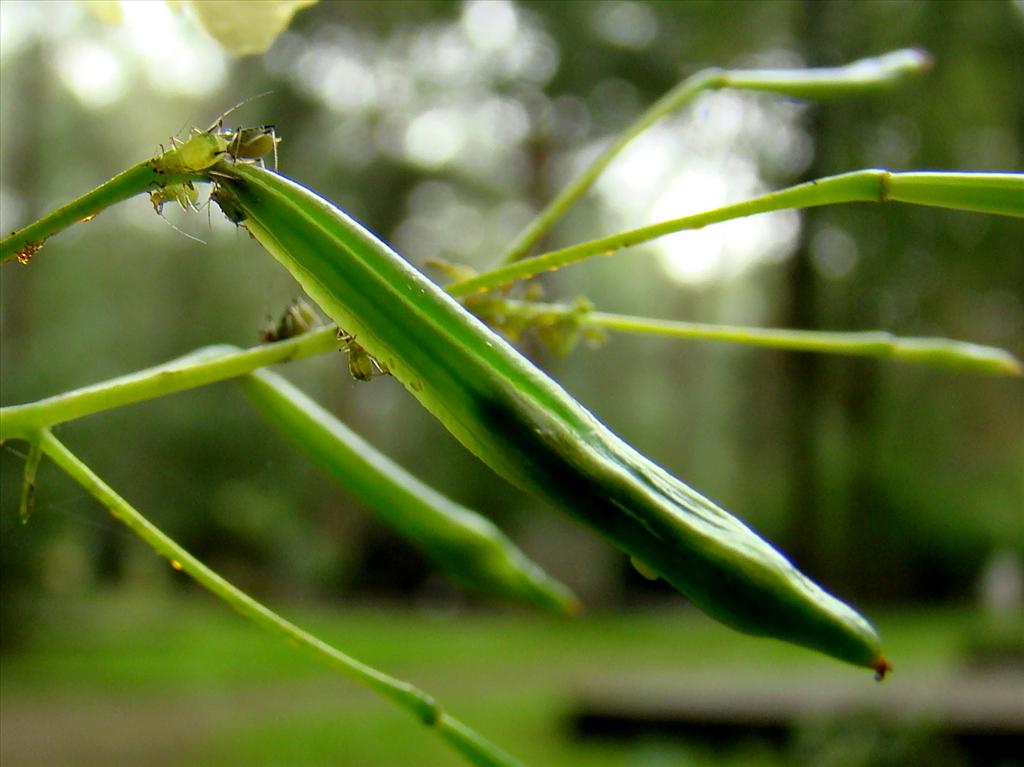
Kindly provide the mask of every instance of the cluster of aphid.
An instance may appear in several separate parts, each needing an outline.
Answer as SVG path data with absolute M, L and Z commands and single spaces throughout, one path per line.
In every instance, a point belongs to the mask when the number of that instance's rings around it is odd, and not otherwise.
M 194 129 L 187 140 L 183 141 L 172 137 L 170 150 L 161 145 L 159 154 L 151 161 L 154 169 L 161 174 L 183 174 L 207 171 L 209 175 L 216 176 L 216 172 L 207 170 L 224 156 L 235 162 L 257 163 L 262 166 L 266 156 L 272 154 L 277 169 L 277 145 L 280 141 L 273 125 L 264 125 L 260 127 L 228 129 L 224 127 L 224 119 L 233 112 L 253 99 L 249 98 L 221 114 L 206 130 Z M 150 192 L 150 199 L 155 211 L 161 216 L 164 203 L 175 202 L 185 211 L 198 211 L 198 194 L 191 180 L 181 182 L 165 184 Z
M 234 162 L 263 164 L 265 157 L 272 154 L 275 170 L 277 166 L 277 144 L 281 141 L 272 125 L 247 128 L 225 129 L 223 119 L 252 99 L 248 99 L 226 111 L 205 130 L 194 129 L 186 141 L 172 138 L 170 150 L 161 146 L 161 152 L 151 161 L 153 169 L 162 174 L 203 174 L 215 180 L 219 174 L 211 167 L 224 157 Z M 320 319 L 305 301 L 296 300 L 287 307 L 279 320 L 260 332 L 261 340 L 266 343 L 284 340 L 308 331 L 320 324 Z M 354 336 L 343 330 L 338 330 L 338 339 L 347 353 L 350 373 L 356 380 L 365 381 L 388 373 L 387 368 L 356 342 Z M 162 216 L 163 204 L 175 201 L 184 211 L 199 211 L 198 194 L 192 180 L 162 184 L 150 193 L 150 200 L 157 214 Z M 218 204 L 225 216 L 238 225 L 244 220 L 244 215 L 233 200 L 233 195 L 222 185 L 216 182 L 209 198 Z
M 587 325 L 583 320 L 593 309 L 591 302 L 583 296 L 578 297 L 567 311 L 562 307 L 547 311 L 532 311 L 530 306 L 542 300 L 543 289 L 537 282 L 529 282 L 517 300 L 509 300 L 504 293 L 480 292 L 466 297 L 463 301 L 464 306 L 489 326 L 514 343 L 519 342 L 526 331 L 531 331 L 546 348 L 560 356 L 568 356 L 581 340 L 592 346 L 600 345 L 608 339 L 603 329 Z M 432 257 L 425 263 L 455 283 L 477 277 L 477 272 L 471 267 Z
M 301 335 L 323 324 L 320 318 L 315 311 L 307 302 L 300 298 L 295 298 L 285 309 L 279 319 L 275 322 L 268 317 L 268 324 L 260 333 L 260 340 L 264 343 L 273 343 Z
M 308 303 L 300 298 L 295 298 L 286 308 L 277 321 L 269 321 L 267 326 L 260 332 L 260 340 L 265 343 L 272 343 L 295 337 L 310 331 L 323 324 L 322 320 Z M 387 368 L 355 341 L 355 336 L 340 328 L 337 333 L 337 338 L 342 343 L 341 349 L 348 354 L 348 367 L 353 378 L 358 381 L 368 381 L 377 376 L 390 374 Z

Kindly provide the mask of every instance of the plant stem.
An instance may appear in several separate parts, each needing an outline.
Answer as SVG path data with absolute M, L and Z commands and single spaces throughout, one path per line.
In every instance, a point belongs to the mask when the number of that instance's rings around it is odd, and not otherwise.
M 603 170 L 630 141 L 665 115 L 677 109 L 705 90 L 724 87 L 767 91 L 800 98 L 818 98 L 850 94 L 890 86 L 910 75 L 926 70 L 929 62 L 927 55 L 916 50 L 902 50 L 836 68 L 793 70 L 704 70 L 681 83 L 653 105 L 631 126 L 582 174 L 565 188 L 510 247 L 503 260 L 509 262 L 522 258 L 537 241 L 594 182 Z M 51 236 L 76 223 L 89 220 L 111 205 L 147 191 L 191 180 L 208 180 L 203 163 L 185 164 L 179 157 L 185 148 L 177 148 L 160 156 L 135 165 L 96 188 L 0 241 L 0 263 L 16 258 L 26 264 Z M 180 172 L 184 168 L 198 168 L 193 172 Z
M 313 355 L 337 348 L 336 327 L 329 326 L 287 340 L 240 350 L 230 346 L 214 346 L 197 350 L 175 360 L 121 377 L 64 393 L 28 404 L 0 408 L 0 441 L 15 438 L 25 438 L 32 433 L 59 423 L 117 407 L 239 376 L 261 367 Z
M 518 763 L 461 722 L 447 714 L 431 696 L 412 685 L 384 674 L 354 659 L 284 619 L 231 584 L 194 557 L 150 522 L 99 478 L 94 472 L 53 436 L 48 429 L 39 434 L 43 452 L 155 551 L 169 561 L 172 567 L 183 572 L 245 617 L 311 653 L 316 658 L 352 679 L 394 702 L 415 716 L 424 724 L 435 729 L 445 740 L 474 764 L 492 767 Z
M 610 255 L 616 251 L 672 233 L 766 212 L 854 202 L 883 202 L 894 201 L 1014 216 L 1024 216 L 1024 173 L 901 173 L 871 168 L 829 177 L 791 187 L 738 203 L 593 240 L 506 265 L 472 278 L 448 285 L 447 291 L 454 296 L 461 296 L 498 287 L 598 255 Z
M 567 185 L 517 237 L 502 256 L 500 263 L 506 264 L 521 260 L 539 240 L 593 184 L 608 165 L 631 141 L 666 115 L 679 109 L 704 91 L 725 88 L 771 92 L 796 98 L 825 98 L 849 95 L 891 87 L 908 77 L 925 71 L 930 65 L 930 57 L 920 50 L 898 50 L 875 58 L 863 59 L 841 67 L 829 68 L 782 70 L 726 70 L 715 68 L 703 70 L 684 80 L 656 102 L 628 127 L 578 176 Z
M 43 245 L 47 239 L 74 224 L 90 220 L 109 206 L 159 187 L 202 178 L 197 174 L 170 174 L 157 172 L 150 159 L 131 167 L 98 187 L 44 216 L 0 241 L 0 264 L 16 257 L 21 263 L 27 263 Z
M 860 59 L 841 66 L 803 69 L 730 70 L 724 71 L 722 87 L 768 92 L 799 99 L 831 99 L 890 89 L 897 86 L 910 77 L 925 73 L 932 65 L 932 58 L 926 51 L 919 49 L 901 49 L 874 57 Z
M 863 170 L 809 182 L 743 202 L 590 241 L 522 261 L 449 285 L 446 291 L 456 297 L 491 289 L 600 254 L 610 255 L 618 250 L 678 231 L 770 211 L 858 201 L 884 202 L 890 200 L 1024 217 L 1024 173 L 893 173 L 882 170 Z M 119 406 L 241 375 L 260 367 L 327 351 L 335 346 L 335 328 L 326 328 L 288 340 L 243 351 L 223 347 L 201 350 L 161 366 L 28 404 L 0 408 L 0 441 L 29 434 L 57 423 Z M 923 339 L 906 340 L 885 354 L 908 360 L 959 365 L 965 351 L 980 366 L 1009 371 L 1017 362 L 982 347 L 964 346 L 951 356 L 947 342 Z M 114 185 L 121 193 L 132 185 L 115 181 L 143 166 L 138 166 L 43 220 L 51 222 L 101 189 Z M 882 337 L 860 340 L 860 349 L 878 344 Z M 17 235 L 37 230 L 39 221 Z M 110 193 L 103 196 L 110 205 Z
M 884 196 L 879 201 L 892 201 L 969 211 L 1019 217 L 1024 217 L 1024 173 L 946 172 L 899 172 L 882 179 Z
M 485 316 L 513 316 L 543 324 L 569 318 L 583 326 L 628 333 L 654 335 L 697 340 L 718 341 L 785 350 L 878 357 L 997 375 L 1021 375 L 1021 362 L 1004 350 L 945 338 L 907 338 L 880 331 L 838 332 L 774 329 L 661 320 L 642 317 L 591 311 L 581 311 L 577 306 L 507 300 L 493 300 L 485 305 Z
M 509 264 L 524 258 L 532 248 L 594 183 L 616 156 L 636 137 L 664 116 L 686 104 L 703 91 L 720 87 L 723 81 L 724 71 L 717 69 L 708 69 L 697 73 L 676 86 L 652 106 L 624 131 L 579 175 L 565 186 L 516 238 L 502 256 L 499 263 Z
M 483 313 L 486 319 L 501 314 L 512 314 L 529 319 L 575 317 L 581 324 L 616 331 L 729 342 L 773 348 L 814 352 L 889 357 L 904 361 L 993 374 L 1020 375 L 1021 362 L 1004 350 L 950 339 L 934 338 L 902 338 L 883 331 L 853 332 L 828 332 L 754 328 L 671 321 L 590 311 L 581 313 L 575 306 L 492 299 Z M 213 346 L 200 349 L 164 364 L 33 402 L 0 408 L 0 442 L 14 438 L 24 438 L 41 429 L 84 416 L 241 376 L 261 367 L 307 357 L 337 348 L 336 327 L 332 325 L 283 341 L 240 350 L 231 346 Z M 457 295 L 462 282 L 448 288 Z

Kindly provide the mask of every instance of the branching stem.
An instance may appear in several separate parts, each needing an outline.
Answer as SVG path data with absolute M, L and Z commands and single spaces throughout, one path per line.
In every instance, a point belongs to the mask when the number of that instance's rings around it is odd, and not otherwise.
M 930 57 L 921 50 L 906 49 L 832 68 L 769 70 L 728 70 L 713 68 L 698 72 L 672 89 L 642 114 L 636 121 L 615 137 L 614 141 L 580 174 L 568 184 L 530 223 L 513 242 L 502 256 L 500 263 L 507 264 L 523 259 L 541 238 L 594 183 L 604 170 L 632 140 L 665 116 L 687 104 L 704 91 L 727 88 L 768 92 L 796 98 L 813 99 L 834 98 L 893 87 L 908 77 L 925 72 L 930 66 Z
M 23 263 L 28 263 L 36 252 L 42 248 L 47 239 L 76 223 L 89 221 L 108 207 L 150 190 L 191 180 L 200 180 L 204 177 L 197 174 L 170 174 L 157 172 L 150 160 L 133 166 L 96 188 L 37 220 L 0 241 L 0 263 L 16 258 Z
M 176 569 L 182 571 L 243 616 L 305 650 L 322 662 L 395 703 L 429 726 L 472 763 L 486 767 L 508 767 L 519 763 L 460 721 L 450 716 L 430 695 L 410 684 L 384 674 L 356 660 L 291 623 L 234 586 L 193 556 L 154 525 L 112 489 L 48 430 L 39 433 L 39 443 L 43 452 L 122 522 Z
M 316 330 L 291 339 L 242 350 L 229 346 L 206 347 L 169 362 L 115 379 L 61 394 L 32 403 L 0 408 L 0 441 L 27 436 L 37 430 L 95 413 L 239 376 L 261 367 L 314 355 L 339 348 L 334 326 Z
M 927 364 L 960 370 L 999 375 L 1021 375 L 1021 362 L 1004 350 L 945 338 L 920 338 L 900 337 L 884 331 L 836 332 L 761 328 L 663 320 L 594 311 L 580 311 L 578 306 L 508 300 L 494 300 L 487 303 L 486 316 L 514 316 L 529 322 L 550 323 L 567 317 L 582 326 L 626 333 L 653 335 L 696 340 L 716 341 L 785 350 L 889 358 L 905 362 Z
M 894 201 L 1014 216 L 1024 216 L 1024 173 L 897 173 L 875 168 L 828 177 L 791 187 L 738 203 L 589 241 L 510 264 L 448 286 L 448 292 L 456 297 L 495 288 L 598 255 L 610 255 L 619 250 L 669 234 L 762 213 L 787 209 L 797 209 L 852 202 L 883 202 Z

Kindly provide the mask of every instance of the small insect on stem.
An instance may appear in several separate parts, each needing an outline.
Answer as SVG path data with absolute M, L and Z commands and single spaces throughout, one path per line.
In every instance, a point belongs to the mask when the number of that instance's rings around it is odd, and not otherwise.
M 362 346 L 355 342 L 355 337 L 346 331 L 339 328 L 337 336 L 338 340 L 342 342 L 344 351 L 348 353 L 348 365 L 351 376 L 358 381 L 368 381 L 378 376 L 391 374 L 389 370 L 378 360 L 367 352 Z
M 234 194 L 228 187 L 218 182 L 210 193 L 210 200 L 218 205 L 226 218 L 237 226 L 241 226 L 245 220 L 246 217 L 244 212 L 238 204 L 237 199 Z
M 189 138 L 183 142 L 173 137 L 171 148 L 162 152 L 150 161 L 151 165 L 158 173 L 173 174 L 184 174 L 201 172 L 213 165 L 226 151 L 228 141 L 222 135 L 194 130 Z
M 321 319 L 307 302 L 300 298 L 295 298 L 286 308 L 276 323 L 271 323 L 259 333 L 262 342 L 269 343 L 280 341 L 300 335 L 322 324 Z
M 269 94 L 269 91 L 246 99 L 225 112 L 213 122 L 206 132 L 220 137 L 227 142 L 224 152 L 236 162 L 254 162 L 263 166 L 263 158 L 272 152 L 275 171 L 278 165 L 277 144 L 282 140 L 276 134 L 274 125 L 270 125 L 248 128 L 238 128 L 233 131 L 224 128 L 223 123 L 225 118 L 243 105 Z
M 156 213 L 162 217 L 162 210 L 165 203 L 176 202 L 182 210 L 195 212 L 199 211 L 198 202 L 198 192 L 191 181 L 175 184 L 169 184 L 149 192 L 150 200 Z
M 161 144 L 161 151 L 151 162 L 153 168 L 159 173 L 195 173 L 205 171 L 225 155 L 237 162 L 262 164 L 262 158 L 273 152 L 275 169 L 277 165 L 277 145 L 280 141 L 273 126 L 228 130 L 223 127 L 224 118 L 252 100 L 268 94 L 264 93 L 245 100 L 225 112 L 203 131 L 194 127 L 186 141 L 171 137 L 171 149 L 165 150 Z
M 203 240 L 185 232 L 164 217 L 163 212 L 163 206 L 169 202 L 177 202 L 183 211 L 198 212 L 198 192 L 191 181 L 186 181 L 181 183 L 165 185 L 149 192 L 151 204 L 158 216 L 174 230 L 195 241 L 206 244 Z
M 225 137 L 230 136 L 226 153 L 236 161 L 246 161 L 255 162 L 263 166 L 263 159 L 268 153 L 273 153 L 274 167 L 276 171 L 278 162 L 277 151 L 277 144 L 282 140 L 276 135 L 274 125 L 265 125 L 253 128 L 240 128 L 232 133 L 225 132 Z

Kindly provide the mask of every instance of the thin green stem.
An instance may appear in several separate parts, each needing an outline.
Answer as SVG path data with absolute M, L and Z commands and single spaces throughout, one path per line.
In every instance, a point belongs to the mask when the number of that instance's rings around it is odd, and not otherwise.
M 38 433 L 64 421 L 228 378 L 240 377 L 243 388 L 263 415 L 300 445 L 314 461 L 430 556 L 461 583 L 482 592 L 520 600 L 570 614 L 580 611 L 579 603 L 568 589 L 547 575 L 486 519 L 446 498 L 401 469 L 290 384 L 269 371 L 254 372 L 254 368 L 339 348 L 334 325 L 287 340 L 244 350 L 225 345 L 204 348 L 162 365 L 24 406 L 0 408 L 0 428 L 5 438 L 24 438 L 33 444 L 25 467 L 21 516 L 26 519 L 30 510 L 38 457 Z
M 656 103 L 610 145 L 580 177 L 571 182 L 515 241 L 503 259 L 508 262 L 520 259 L 554 223 L 594 182 L 603 170 L 630 141 L 668 113 L 679 108 L 704 90 L 726 87 L 766 91 L 802 98 L 819 98 L 853 93 L 891 86 L 909 75 L 924 71 L 928 64 L 928 57 L 919 51 L 905 50 L 831 69 L 784 70 L 705 70 L 685 80 Z M 200 133 L 185 144 L 157 157 L 135 165 L 93 190 L 44 216 L 0 241 L 0 263 L 16 258 L 26 264 L 50 237 L 76 223 L 89 220 L 111 205 L 147 191 L 191 180 L 206 180 L 208 167 L 223 148 L 216 144 L 217 137 L 209 133 Z
M 721 86 L 724 73 L 717 69 L 708 69 L 700 72 L 682 82 L 653 105 L 611 143 L 583 172 L 565 186 L 562 190 L 530 223 L 516 238 L 502 256 L 500 262 L 507 265 L 525 257 L 531 249 L 593 184 L 605 169 L 633 139 L 666 115 L 692 100 L 701 92 Z
M 890 174 L 888 178 L 883 178 L 883 201 L 892 201 L 1024 218 L 1024 173 L 944 172 L 903 172 Z
M 931 55 L 920 49 L 901 49 L 874 57 L 862 59 L 837 67 L 801 69 L 730 70 L 723 73 L 723 87 L 768 92 L 793 98 L 808 99 L 831 99 L 891 89 L 901 84 L 908 78 L 925 73 L 932 67 Z
M 47 239 L 74 224 L 90 220 L 108 207 L 137 195 L 165 186 L 201 178 L 198 174 L 172 174 L 157 172 L 152 161 L 148 160 L 131 167 L 98 187 L 44 216 L 0 241 L 0 263 L 16 258 L 26 264 L 43 245 Z
M 43 428 L 131 403 L 142 401 L 239 376 L 261 367 L 314 355 L 338 348 L 337 329 L 331 325 L 291 339 L 241 350 L 228 346 L 207 347 L 158 366 L 27 404 L 0 408 L 0 441 L 26 436 Z
M 412 685 L 384 674 L 358 661 L 289 622 L 228 582 L 189 553 L 145 518 L 47 430 L 40 433 L 40 444 L 43 452 L 105 507 L 176 569 L 182 571 L 243 616 L 311 653 L 314 657 L 350 678 L 394 702 L 434 730 L 472 763 L 488 767 L 515 765 L 516 761 L 461 722 L 447 714 L 431 696 Z
M 446 292 L 457 297 L 488 290 L 600 254 L 605 255 L 670 233 L 770 211 L 858 201 L 884 202 L 890 200 L 1024 217 L 1024 173 L 893 173 L 883 170 L 863 170 L 809 182 L 743 202 L 587 242 L 515 263 L 448 286 Z M 334 328 L 326 328 L 289 340 L 242 351 L 220 348 L 202 350 L 161 366 L 29 404 L 0 408 L 0 441 L 25 435 L 57 423 L 119 406 L 241 375 L 263 366 L 319 353 L 335 347 Z M 902 345 L 898 358 L 941 363 L 947 353 L 937 351 L 932 342 L 918 341 L 916 346 Z
M 829 177 L 791 187 L 742 202 L 604 237 L 503 266 L 475 277 L 449 285 L 447 291 L 455 297 L 495 288 L 598 255 L 610 255 L 619 250 L 672 233 L 771 211 L 806 208 L 842 203 L 895 201 L 1013 216 L 1024 216 L 1024 173 L 900 173 L 877 169 L 867 169 Z
M 889 358 L 901 361 L 997 375 L 1021 375 L 1022 363 L 1004 350 L 950 339 L 901 337 L 882 331 L 848 332 L 807 331 L 722 325 L 663 320 L 593 311 L 580 311 L 578 306 L 506 300 L 495 300 L 486 304 L 485 316 L 513 316 L 529 322 L 550 323 L 566 318 L 585 326 L 618 332 L 731 343 L 785 350 Z
M 662 97 L 628 127 L 578 176 L 565 186 L 562 190 L 517 237 L 503 255 L 500 262 L 506 264 L 521 260 L 540 239 L 594 183 L 604 170 L 632 140 L 665 116 L 679 109 L 704 91 L 725 88 L 771 92 L 796 98 L 817 99 L 849 95 L 892 87 L 908 77 L 925 71 L 930 65 L 930 57 L 920 50 L 899 50 L 875 58 L 863 59 L 841 67 L 829 68 L 782 70 L 725 70 L 714 68 L 701 71 L 683 81 Z

